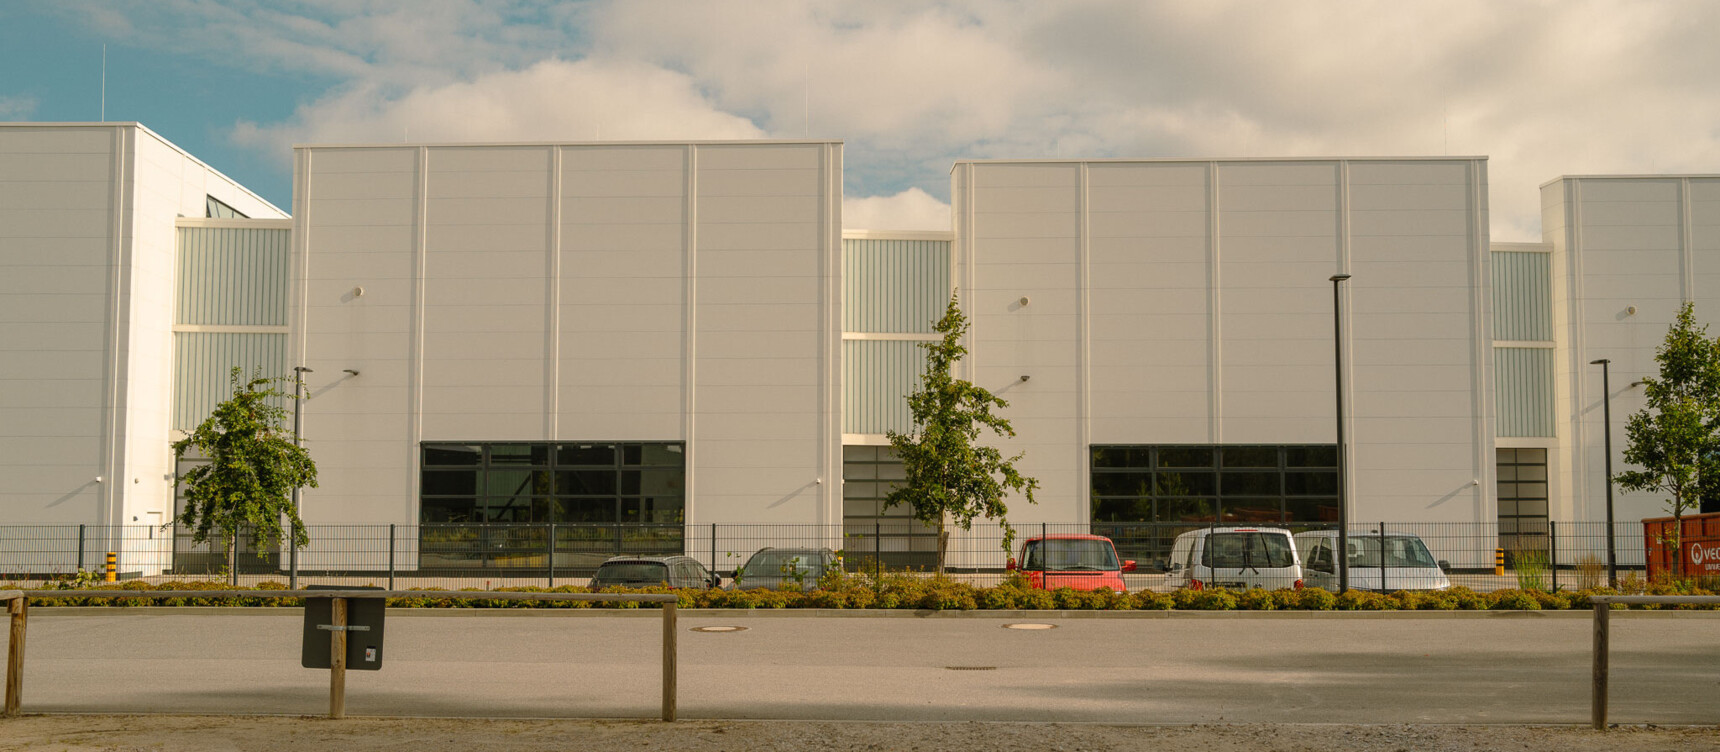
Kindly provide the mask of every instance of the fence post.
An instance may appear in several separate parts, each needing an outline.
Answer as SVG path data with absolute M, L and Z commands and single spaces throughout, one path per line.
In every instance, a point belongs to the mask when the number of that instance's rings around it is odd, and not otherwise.
M 719 566 L 717 558 L 717 523 L 711 523 L 710 528 L 710 557 L 711 563 L 710 567 L 713 573 L 718 570 Z
M 347 602 L 345 598 L 331 598 L 332 623 L 331 644 L 330 704 L 329 717 L 333 719 L 344 719 L 344 700 L 347 645 Z
M 5 697 L 4 702 L 4 717 L 15 717 L 19 714 L 21 701 L 25 642 L 27 621 L 27 599 L 21 592 L 7 604 L 10 617 L 10 641 L 7 661 Z
M 1605 730 L 1607 725 L 1609 627 L 1610 603 L 1594 603 L 1592 710 L 1592 725 L 1595 730 Z
M 547 533 L 546 549 L 547 559 L 547 586 L 552 590 L 555 586 L 555 564 L 556 542 L 556 527 L 555 523 L 549 523 Z
M 1558 589 L 1558 568 L 1557 545 L 1557 534 L 1556 521 L 1549 520 L 1549 558 L 1550 592 L 1556 593 Z
M 873 580 L 874 584 L 875 594 L 881 593 L 881 521 L 875 517 L 874 522 L 875 526 L 874 539 L 874 576 Z
M 396 564 L 396 523 L 389 523 L 389 530 L 388 557 L 388 586 L 390 590 L 395 590 Z
M 663 655 L 662 720 L 666 722 L 676 721 L 676 660 L 677 656 L 676 641 L 676 602 L 670 601 L 663 603 Z
M 76 558 L 77 569 L 80 573 L 84 570 L 85 566 L 86 525 L 80 524 L 78 527 L 78 540 Z

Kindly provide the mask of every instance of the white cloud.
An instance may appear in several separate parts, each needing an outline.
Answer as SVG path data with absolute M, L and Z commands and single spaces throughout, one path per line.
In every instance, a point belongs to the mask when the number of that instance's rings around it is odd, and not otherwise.
M 607 63 L 589 60 L 573 62 L 551 59 L 522 70 L 481 75 L 470 81 L 415 88 L 398 97 L 388 97 L 378 85 L 359 86 L 304 106 L 286 123 L 266 125 L 241 122 L 233 134 L 240 144 L 261 146 L 278 155 L 287 155 L 293 143 L 470 141 L 751 139 L 764 135 L 750 121 L 712 108 L 687 76 L 658 68 L 629 63 Z
M 911 188 L 893 196 L 845 197 L 843 201 L 843 225 L 845 229 L 901 230 L 925 230 L 948 231 L 953 228 L 949 205 L 917 188 Z
M 18 96 L 12 97 L 0 96 L 0 121 L 15 120 L 28 120 L 38 105 L 36 98 L 25 96 Z
M 637 1 L 547 6 L 504 0 L 446 0 L 442 2 L 299 0 L 262 6 L 202 0 L 160 0 L 154 3 L 100 8 L 93 21 L 134 43 L 197 51 L 216 61 L 337 78 L 339 87 L 310 97 L 286 123 L 240 123 L 235 137 L 276 153 L 285 141 L 589 138 L 674 138 L 771 136 L 843 138 L 851 193 L 896 198 L 912 187 L 935 199 L 947 195 L 949 163 L 963 157 L 1203 157 L 1488 155 L 1494 238 L 1539 239 L 1539 182 L 1569 173 L 1720 172 L 1720 45 L 1713 44 L 1720 4 L 1572 0 L 1558 3 L 1467 0 L 1357 4 L 1348 0 L 1139 2 L 1096 0 L 1045 3 L 776 0 L 690 3 Z

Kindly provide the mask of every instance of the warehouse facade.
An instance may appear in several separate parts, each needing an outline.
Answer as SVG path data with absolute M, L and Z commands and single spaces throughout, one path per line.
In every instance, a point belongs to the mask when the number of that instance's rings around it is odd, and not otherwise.
M 804 525 L 838 549 L 847 535 L 896 534 L 904 562 L 926 545 L 917 523 L 880 502 L 900 473 L 883 435 L 909 429 L 903 395 L 915 385 L 932 320 L 954 292 L 972 321 L 962 375 L 1006 398 L 1018 437 L 999 443 L 1044 485 L 1036 505 L 1013 504 L 1013 522 L 1066 524 L 1333 522 L 1337 509 L 1334 323 L 1345 352 L 1348 492 L 1353 520 L 1496 525 L 1501 539 L 1544 534 L 1547 523 L 1604 516 L 1598 357 L 1611 358 L 1615 452 L 1660 338 L 1681 300 L 1711 301 L 1708 267 L 1720 252 L 1720 180 L 1709 176 L 1560 178 L 1542 187 L 1547 243 L 1490 243 L 1485 158 L 1226 160 L 961 160 L 953 166 L 951 232 L 841 231 L 842 145 L 835 141 L 357 145 L 298 147 L 291 218 L 134 123 L 0 125 L 0 265 L 5 267 L 0 478 L 0 524 L 151 524 L 172 516 L 170 443 L 224 395 L 228 367 L 304 376 L 303 438 L 322 468 L 322 486 L 302 494 L 311 525 L 547 524 L 624 529 L 641 550 L 706 552 L 710 524 Z M 1619 519 L 1656 515 L 1658 499 L 1620 494 Z M 414 535 L 399 541 L 402 560 L 435 559 Z M 376 565 L 364 555 L 329 549 L 349 569 Z M 958 566 L 993 566 L 997 553 L 974 550 Z

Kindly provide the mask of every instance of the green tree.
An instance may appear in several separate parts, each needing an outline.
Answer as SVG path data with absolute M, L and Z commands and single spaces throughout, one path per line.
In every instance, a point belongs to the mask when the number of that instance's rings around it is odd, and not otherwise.
M 1668 494 L 1665 504 L 1675 521 L 1673 533 L 1663 542 L 1674 551 L 1674 577 L 1683 577 L 1678 535 L 1684 513 L 1698 506 L 1703 489 L 1720 481 L 1720 386 L 1720 341 L 1706 337 L 1707 326 L 1695 324 L 1694 305 L 1686 302 L 1656 353 L 1659 375 L 1642 379 L 1646 406 L 1627 420 L 1627 446 L 1622 459 L 1642 469 L 1620 472 L 1614 479 L 1625 490 Z
M 920 389 L 907 397 L 914 424 L 912 434 L 888 432 L 888 439 L 905 468 L 905 482 L 886 497 L 885 508 L 906 503 L 917 519 L 938 529 L 937 572 L 944 573 L 951 524 L 968 531 L 977 516 L 996 520 L 1004 531 L 1003 549 L 1010 550 L 1016 533 L 1007 521 L 1006 493 L 1021 493 L 1032 504 L 1039 481 L 1021 475 L 1013 465 L 1024 456 L 1020 453 L 1006 459 L 995 447 L 975 444 L 984 429 L 1008 438 L 1016 435 L 1009 421 L 992 413 L 993 408 L 1004 408 L 1009 404 L 987 390 L 952 376 L 953 366 L 968 352 L 959 342 L 969 326 L 953 293 L 943 316 L 933 326 L 943 339 L 920 344 L 928 358 Z
M 290 521 L 290 540 L 295 549 L 309 545 L 308 534 L 291 500 L 293 489 L 317 485 L 315 463 L 282 427 L 285 410 L 275 401 L 282 396 L 274 384 L 288 379 L 255 376 L 247 382 L 241 382 L 241 369 L 234 367 L 229 375 L 234 393 L 186 437 L 172 444 L 178 460 L 193 448 L 210 462 L 190 469 L 181 479 L 185 487 L 186 508 L 174 521 L 193 530 L 193 542 L 202 543 L 214 536 L 224 548 L 230 572 L 236 571 L 236 541 L 241 532 L 247 532 L 254 547 L 273 545 L 287 535 L 282 520 Z

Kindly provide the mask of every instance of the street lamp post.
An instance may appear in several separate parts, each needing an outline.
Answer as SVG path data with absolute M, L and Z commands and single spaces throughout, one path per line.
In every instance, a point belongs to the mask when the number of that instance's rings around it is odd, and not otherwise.
M 1346 485 L 1344 398 L 1342 315 L 1340 290 L 1342 282 L 1350 279 L 1352 275 L 1339 273 L 1329 277 L 1333 284 L 1334 308 L 1334 334 L 1336 405 L 1337 498 L 1339 513 L 1339 528 L 1337 558 L 1340 593 L 1349 590 L 1348 544 L 1347 530 L 1348 520 Z
M 294 366 L 294 415 L 293 436 L 295 447 L 302 446 L 301 439 L 301 404 L 304 398 L 303 389 L 303 374 L 313 372 L 313 369 L 302 366 Z M 289 579 L 289 589 L 297 590 L 298 567 L 297 541 L 289 529 L 290 562 Z M 299 499 L 300 489 L 296 484 L 292 490 L 291 504 L 295 515 L 299 514 Z
M 1612 458 L 1610 408 L 1609 359 L 1592 360 L 1589 364 L 1601 366 L 1603 375 L 1603 428 L 1606 481 L 1606 518 L 1607 566 L 1609 587 L 1617 588 L 1615 542 Z

